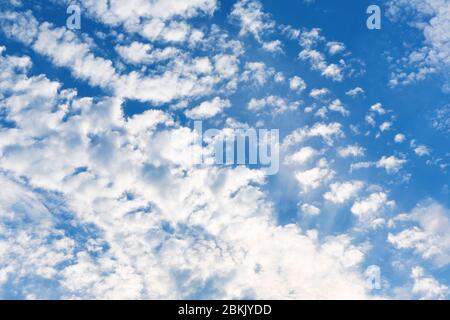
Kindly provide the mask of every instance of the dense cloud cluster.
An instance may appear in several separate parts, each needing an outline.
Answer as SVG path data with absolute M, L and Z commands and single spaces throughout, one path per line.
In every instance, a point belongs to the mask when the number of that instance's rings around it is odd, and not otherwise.
M 366 286 L 365 270 L 374 244 L 370 242 L 374 232 L 382 230 L 391 249 L 401 252 L 407 249 L 439 268 L 450 264 L 448 209 L 431 200 L 408 213 L 398 214 L 396 201 L 391 197 L 389 187 L 357 175 L 374 169 L 388 179 L 405 180 L 408 176 L 407 167 L 413 156 L 431 159 L 433 151 L 396 130 L 393 112 L 380 103 L 369 104 L 358 126 L 349 122 L 354 112 L 350 103 L 364 98 L 365 89 L 350 84 L 341 98 L 333 91 L 333 85 L 352 78 L 355 66 L 345 58 L 349 52 L 345 43 L 325 38 L 321 29 L 279 25 L 258 0 L 237 0 L 226 16 L 229 26 L 193 21 L 212 18 L 221 7 L 217 0 L 145 0 L 79 1 L 92 23 L 101 26 L 97 32 L 82 28 L 80 32 L 66 29 L 17 0 L 6 2 L 0 13 L 0 36 L 27 50 L 20 51 L 0 42 L 0 293 L 0 297 L 137 299 L 228 298 L 285 299 L 410 297 L 425 298 L 447 298 L 449 289 L 416 261 L 404 266 L 410 275 L 404 288 L 391 288 L 386 279 L 381 291 L 375 292 Z M 200 154 L 191 121 L 202 120 L 228 134 L 230 128 L 262 127 L 270 120 L 302 113 L 302 122 L 286 128 L 280 143 L 280 173 L 272 179 L 260 168 L 214 165 L 211 141 L 205 141 L 204 163 L 199 164 L 189 156 Z M 431 1 L 423 13 L 434 18 L 424 30 L 427 41 L 426 67 L 442 68 L 434 58 L 448 52 L 440 31 L 447 6 L 442 1 Z M 250 38 L 269 57 L 284 55 L 284 41 L 299 47 L 293 60 L 319 76 L 323 82 L 314 83 L 295 70 L 287 71 L 247 53 Z M 396 147 L 410 140 L 407 153 L 389 149 L 387 154 L 372 154 L 357 138 L 367 136 L 377 139 L 390 134 Z M 301 222 L 341 210 L 353 224 L 334 233 L 325 227 L 334 222 L 327 216 L 322 222 L 308 227 Z M 281 191 L 294 204 L 295 220 L 281 222 L 281 204 L 273 197 Z M 66 79 L 35 71 L 35 60 L 69 72 Z M 125 110 L 129 102 L 143 103 L 146 110 L 130 114 Z M 78 85 L 87 87 L 100 94 L 82 94 Z M 70 1 L 51 0 L 62 11 Z M 445 116 L 435 125 L 445 132 Z M 391 5 L 392 14 L 404 4 Z M 242 104 L 236 105 L 236 95 Z

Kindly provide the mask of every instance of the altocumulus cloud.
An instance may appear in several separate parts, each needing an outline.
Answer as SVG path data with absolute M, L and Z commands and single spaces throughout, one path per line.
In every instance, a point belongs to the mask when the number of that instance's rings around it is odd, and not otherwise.
M 264 299 L 361 299 L 402 297 L 447 299 L 449 283 L 434 268 L 446 269 L 449 265 L 448 211 L 442 199 L 409 202 L 395 197 L 414 178 L 417 167 L 438 171 L 445 178 L 448 159 L 439 147 L 426 146 L 403 123 L 386 97 L 363 81 L 363 63 L 353 56 L 354 44 L 331 38 L 319 20 L 314 28 L 288 24 L 285 18 L 266 11 L 267 4 L 257 0 L 238 0 L 228 5 L 216 0 L 146 0 L 78 1 L 82 10 L 82 29 L 72 31 L 52 17 L 66 13 L 69 0 L 51 0 L 52 6 L 44 7 L 23 1 L 13 0 L 0 4 L 0 298 L 129 299 L 247 298 Z M 280 128 L 280 173 L 269 178 L 262 168 L 246 166 L 215 166 L 212 141 L 205 141 L 203 151 L 195 143 L 194 119 L 226 136 L 231 128 Z M 428 74 L 445 71 L 445 39 L 447 3 L 443 1 L 388 1 L 390 17 L 395 19 L 405 8 L 434 23 L 419 26 L 425 38 L 397 73 L 392 73 L 390 86 L 418 82 Z M 365 273 L 370 261 L 381 264 L 383 287 L 378 292 L 367 287 Z M 442 111 L 437 111 L 433 126 L 442 132 L 448 131 Z M 200 165 L 189 156 L 194 152 L 204 152 L 204 162 Z M 296 3 L 307 11 L 320 3 L 308 1 Z M 385 259 L 382 250 L 387 242 L 395 254 Z

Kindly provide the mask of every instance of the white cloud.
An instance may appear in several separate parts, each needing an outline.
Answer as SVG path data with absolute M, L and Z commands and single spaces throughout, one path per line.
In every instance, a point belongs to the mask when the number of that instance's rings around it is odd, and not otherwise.
M 301 78 L 297 76 L 295 76 L 290 79 L 289 84 L 291 90 L 299 92 L 299 93 L 305 90 L 307 86 L 304 80 Z
M 151 44 L 146 44 L 135 41 L 128 46 L 117 46 L 116 49 L 120 56 L 125 60 L 131 63 L 137 64 L 140 63 L 151 61 L 151 57 L 149 52 L 152 48 Z
M 330 94 L 330 91 L 326 88 L 316 88 L 312 89 L 309 95 L 313 98 L 316 99 L 322 99 L 326 96 Z
M 345 50 L 345 46 L 343 43 L 339 42 L 332 41 L 334 42 L 328 42 L 327 45 L 329 54 L 334 55 L 335 55 Z
M 91 85 L 98 86 L 114 91 L 115 95 L 120 97 L 160 103 L 166 103 L 178 98 L 185 97 L 202 96 L 211 92 L 214 86 L 228 81 L 232 82 L 238 71 L 237 60 L 236 56 L 219 55 L 215 56 L 215 74 L 204 73 L 205 69 L 199 69 L 198 62 L 203 60 L 196 59 L 170 64 L 163 73 L 151 76 L 147 76 L 137 71 L 122 75 L 117 71 L 110 60 L 94 55 L 92 48 L 92 39 L 82 39 L 75 33 L 62 27 L 56 28 L 46 22 L 38 24 L 32 15 L 18 14 L 11 16 L 4 14 L 5 22 L 1 27 L 6 30 L 11 27 L 20 30 L 36 27 L 35 34 L 32 38 L 32 47 L 35 51 L 48 57 L 57 66 L 69 68 L 75 77 L 88 81 Z M 24 17 L 30 20 L 30 25 L 22 25 L 17 23 Z M 10 35 L 21 41 L 27 41 L 19 37 L 20 32 L 16 32 Z M 254 70 L 257 81 L 261 79 L 261 72 Z
M 344 116 L 348 116 L 350 113 L 344 106 L 342 102 L 338 99 L 333 100 L 329 106 L 328 105 L 329 110 L 341 113 Z
M 373 105 L 370 108 L 370 110 L 379 114 L 379 115 L 383 115 L 386 114 L 386 110 L 383 107 L 381 103 L 377 103 Z
M 42 23 L 39 27 L 38 35 L 36 40 L 33 45 L 34 50 L 41 54 L 48 56 L 52 59 L 53 63 L 57 65 L 71 68 L 75 76 L 89 81 L 93 85 L 97 85 L 105 87 L 118 80 L 117 73 L 110 60 L 99 57 L 95 57 L 91 52 L 88 44 L 82 42 L 75 36 L 73 32 L 69 31 L 64 28 L 54 28 L 47 23 Z
M 311 147 L 303 147 L 298 151 L 293 154 L 286 157 L 286 161 L 284 161 L 288 164 L 297 164 L 302 165 L 306 163 L 313 158 L 319 154 L 319 152 L 313 148 Z
M 276 53 L 283 53 L 282 44 L 280 40 L 276 40 L 272 41 L 263 43 L 263 49 L 269 52 Z
M 248 34 L 252 34 L 258 42 L 262 42 L 262 36 L 271 30 L 275 27 L 275 23 L 271 20 L 267 14 L 263 12 L 261 2 L 254 0 L 240 0 L 234 4 L 233 9 L 230 15 L 231 19 L 237 21 L 240 26 L 240 35 L 244 36 Z
M 338 151 L 339 156 L 344 158 L 353 157 L 360 157 L 365 155 L 365 149 L 357 145 L 350 145 L 348 146 L 343 148 L 339 148 Z
M 128 46 L 123 46 L 119 45 L 115 47 L 120 56 L 127 62 L 133 64 L 154 63 L 156 62 L 174 58 L 179 54 L 179 50 L 173 47 L 167 47 L 163 49 L 154 49 L 152 45 L 135 41 Z
M 437 109 L 434 113 L 432 119 L 432 126 L 437 130 L 445 134 L 446 134 L 450 133 L 450 104 L 437 108 Z
M 342 68 L 339 66 L 335 64 L 331 64 L 327 66 L 322 70 L 321 70 L 324 77 L 333 79 L 335 81 L 342 81 L 343 79 Z M 320 71 L 321 66 L 318 66 L 318 67 Z
M 383 156 L 375 165 L 379 168 L 383 168 L 389 173 L 395 173 L 399 171 L 407 161 L 403 159 L 396 158 L 395 156 L 391 156 L 387 157 L 388 156 Z
M 316 111 L 314 115 L 317 117 L 321 117 L 319 118 L 325 119 L 327 117 L 328 109 L 329 108 L 324 107 L 319 108 L 317 111 Z
M 419 145 L 421 146 L 417 146 L 414 150 L 415 154 L 421 157 L 423 156 L 430 155 L 430 151 L 428 147 L 423 145 Z
M 10 11 L 5 11 L 0 14 L 0 28 L 6 35 L 8 37 L 17 39 L 25 44 L 29 45 L 33 43 L 37 37 L 39 24 L 37 20 L 34 17 L 31 11 L 27 11 L 26 13 L 20 14 Z
M 83 12 L 95 18 L 96 20 L 109 26 L 123 26 L 126 31 L 130 33 L 138 33 L 147 38 L 153 40 L 157 39 L 167 41 L 179 40 L 180 33 L 176 35 L 180 30 L 189 26 L 179 19 L 187 19 L 204 15 L 212 15 L 217 8 L 218 4 L 216 0 L 188 0 L 184 1 L 170 0 L 157 0 L 153 1 L 145 0 L 134 0 L 126 2 L 118 0 L 108 1 L 110 2 L 100 1 L 83 1 Z M 73 2 L 70 0 L 54 0 L 68 5 Z
M 398 60 L 390 81 L 391 85 L 408 84 L 424 80 L 428 75 L 440 72 L 445 76 L 448 72 L 450 68 L 450 23 L 448 19 L 450 8 L 447 1 L 439 0 L 406 0 L 392 1 L 388 1 L 388 8 L 387 13 L 390 18 L 397 22 L 403 20 L 407 11 L 408 15 L 408 24 L 420 30 L 423 34 L 423 46 L 409 53 L 409 56 L 403 58 Z M 447 91 L 449 84 L 446 77 L 443 89 Z
M 330 191 L 324 194 L 324 199 L 328 201 L 332 202 L 336 204 L 341 204 L 357 196 L 359 192 L 364 186 L 363 182 L 359 181 L 347 181 L 349 182 L 338 183 L 334 183 L 330 185 Z
M 261 62 L 248 62 L 245 66 L 244 72 L 242 74 L 242 80 L 248 82 L 252 82 L 252 83 L 260 86 L 264 85 L 269 77 L 270 76 L 274 74 L 273 70 L 269 69 L 267 69 L 265 64 Z
M 109 7 L 110 11 L 108 13 L 115 14 L 114 18 L 119 19 L 123 21 L 129 18 L 144 17 L 148 15 L 154 18 L 159 18 L 165 20 L 177 16 L 188 18 L 193 17 L 202 13 L 210 14 L 216 10 L 217 6 L 217 0 L 189 0 L 181 2 L 174 0 L 140 1 L 125 5 L 120 1 L 113 1 Z M 96 13 L 106 14 L 99 11 L 105 9 L 105 7 L 92 4 L 89 8 L 93 10 L 97 8 L 101 9 Z M 143 7 L 139 7 L 140 4 Z
M 316 46 L 320 43 L 326 40 L 325 39 L 321 34 L 321 31 L 323 31 L 319 28 L 313 28 L 309 30 L 303 30 L 303 32 L 298 32 L 299 41 L 301 46 L 306 48 L 310 48 Z
M 324 124 L 326 123 L 317 123 L 311 127 L 300 128 L 294 131 L 283 139 L 283 147 L 287 148 L 298 143 L 310 138 L 317 137 L 321 137 L 328 145 L 332 145 L 334 139 L 341 138 L 345 136 L 342 130 L 342 125 L 338 123 L 334 122 L 335 123 Z
M 376 225 L 378 223 L 377 219 L 386 208 L 391 208 L 395 206 L 395 201 L 389 201 L 387 195 L 383 192 L 379 192 L 375 193 L 372 193 L 368 198 L 358 200 L 352 205 L 351 212 L 358 217 L 360 221 L 364 223 L 373 226 L 375 221 Z
M 394 138 L 394 141 L 397 143 L 402 143 L 406 141 L 406 136 L 403 134 L 396 134 Z
M 350 171 L 353 172 L 354 170 L 365 169 L 369 168 L 374 166 L 375 164 L 374 162 L 370 162 L 364 161 L 366 162 L 359 162 L 351 164 L 351 167 Z
M 330 169 L 328 164 L 323 158 L 317 163 L 317 167 L 309 170 L 296 172 L 295 177 L 300 186 L 303 193 L 307 193 L 312 190 L 316 189 L 325 183 L 329 181 L 334 177 L 335 173 L 332 169 Z
M 232 78 L 237 74 L 239 70 L 237 57 L 233 55 L 221 54 L 214 57 L 214 67 L 217 72 L 223 77 L 228 79 Z
M 306 204 L 302 204 L 300 208 L 302 213 L 303 213 L 309 216 L 315 216 L 320 215 L 321 210 L 317 207 L 313 205 L 304 203 Z
M 279 83 L 283 83 L 286 80 L 284 74 L 281 72 L 277 72 L 274 77 L 275 82 Z
M 0 196 L 1 215 L 15 220 L 18 203 L 34 213 L 53 216 L 52 209 L 41 205 L 40 192 L 53 194 L 79 225 L 98 227 L 102 235 L 76 250 L 69 236 L 63 234 L 58 242 L 25 226 L 25 236 L 12 245 L 13 233 L 0 249 L 6 256 L 21 253 L 32 258 L 28 265 L 20 258 L 15 266 L 9 267 L 1 264 L 0 279 L 26 279 L 28 274 L 47 277 L 53 281 L 65 298 L 179 299 L 197 297 L 205 288 L 220 298 L 238 299 L 243 297 L 287 299 L 312 298 L 365 298 L 364 280 L 360 272 L 367 244 L 359 246 L 346 235 L 328 238 L 317 230 L 302 231 L 297 225 L 279 225 L 273 202 L 267 198 L 264 173 L 246 168 L 218 168 L 205 165 L 194 167 L 187 158 L 191 146 L 192 130 L 176 120 L 173 111 L 151 110 L 125 118 L 124 109 L 127 98 L 151 103 L 155 108 L 166 103 L 187 107 L 192 101 L 205 101 L 189 110 L 177 110 L 194 119 L 212 118 L 230 107 L 230 102 L 217 96 L 230 96 L 242 81 L 262 86 L 270 81 L 285 82 L 286 78 L 261 62 L 248 62 L 239 56 L 244 49 L 239 41 L 223 40 L 228 36 L 213 26 L 198 31 L 185 19 L 214 12 L 218 2 L 207 0 L 189 0 L 184 2 L 169 0 L 143 0 L 104 2 L 85 1 L 90 15 L 123 33 L 115 47 L 122 60 L 99 57 L 106 53 L 87 36 L 48 25 L 44 33 L 39 31 L 45 24 L 39 24 L 29 30 L 20 26 L 21 15 L 8 32 L 47 57 L 51 63 L 68 68 L 75 77 L 102 88 L 113 97 L 78 97 L 74 90 L 61 90 L 66 84 L 48 80 L 45 76 L 28 77 L 24 74 L 31 68 L 31 59 L 24 57 L 1 57 L 0 88 L 9 94 L 1 97 L 2 114 L 17 127 L 3 129 L 0 139 L 0 168 L 11 176 L 0 182 L 15 193 Z M 322 159 L 311 169 L 300 167 L 317 156 L 336 152 L 331 146 L 344 135 L 343 124 L 333 122 L 298 126 L 283 142 L 287 162 L 297 165 L 295 178 L 304 193 L 329 184 L 337 174 L 331 167 L 334 159 Z M 311 56 L 304 56 L 325 77 L 339 82 L 344 78 L 345 62 L 330 65 L 316 46 L 326 43 L 331 55 L 344 51 L 345 46 L 337 42 L 326 42 L 318 29 L 299 33 L 299 40 Z M 263 13 L 259 1 L 244 1 L 235 4 L 234 11 L 241 3 L 244 14 L 238 15 L 241 33 L 253 35 L 266 51 L 281 52 L 281 40 L 265 40 L 272 28 L 270 18 Z M 382 211 L 393 206 L 383 191 L 356 200 L 352 208 L 354 214 L 379 226 Z M 344 203 L 358 196 L 365 183 L 358 181 L 331 183 L 323 198 L 334 203 Z M 247 106 L 251 110 L 262 110 L 268 106 L 275 113 L 298 109 L 300 102 L 267 93 L 260 99 L 252 99 Z M 305 215 L 320 216 L 322 204 L 312 194 L 302 196 L 299 208 Z M 388 172 L 397 172 L 407 160 L 384 157 L 370 166 L 384 167 Z M 330 110 L 349 115 L 341 100 L 324 100 L 324 106 L 312 105 L 311 110 Z M 365 150 L 356 145 L 336 149 L 340 157 L 363 156 Z M 294 77 L 288 82 L 293 91 L 303 91 L 307 85 Z M 313 89 L 309 95 L 320 100 L 330 93 L 327 89 Z M 188 50 L 194 48 L 208 51 L 208 56 L 194 58 Z M 308 139 L 312 146 L 323 142 L 328 145 L 319 150 L 302 145 Z M 227 125 L 249 126 L 228 117 Z M 140 33 L 140 42 L 127 42 L 135 37 L 126 33 Z M 358 87 L 348 92 L 350 96 L 362 94 Z M 257 127 L 271 121 L 258 118 Z M 150 12 L 154 4 L 165 11 Z M 41 230 L 55 231 L 52 223 Z M 145 66 L 160 61 L 155 69 Z M 166 42 L 175 47 L 158 48 Z M 37 299 L 44 294 L 35 290 Z M 370 115 L 381 114 L 375 108 Z M 301 255 L 301 263 L 292 258 Z M 210 102 L 203 97 L 216 97 Z
M 247 108 L 253 111 L 259 111 L 264 109 L 268 107 L 272 108 L 272 112 L 276 114 L 283 113 L 290 110 L 295 110 L 299 108 L 300 101 L 290 102 L 278 96 L 271 95 L 261 99 L 257 99 L 253 98 L 249 101 Z
M 195 119 L 206 119 L 211 118 L 223 112 L 227 108 L 231 107 L 231 104 L 229 100 L 218 98 L 220 97 L 216 97 L 210 101 L 206 101 L 197 106 L 192 109 L 186 111 L 185 114 L 188 118 Z
M 365 91 L 360 87 L 356 87 L 346 92 L 346 95 L 352 97 L 356 97 L 365 93 Z
M 376 122 L 373 115 L 367 115 L 365 118 L 365 120 L 369 125 L 374 126 L 375 126 Z
M 327 64 L 324 57 L 322 53 L 314 49 L 303 49 L 299 54 L 299 60 L 309 61 L 311 65 L 313 70 L 317 70 L 321 72 L 321 73 L 325 78 L 329 78 L 333 80 L 338 82 L 342 81 L 344 77 L 342 67 L 335 64 Z
M 296 225 L 277 225 L 272 203 L 267 199 L 262 187 L 265 182 L 264 172 L 243 167 L 221 168 L 207 165 L 195 167 L 186 159 L 192 146 L 192 130 L 173 120 L 169 114 L 161 110 L 150 110 L 127 119 L 122 113 L 123 103 L 122 99 L 107 97 L 78 97 L 75 90 L 61 90 L 62 84 L 49 80 L 44 76 L 29 77 L 26 73 L 30 66 L 29 59 L 0 55 L 0 69 L 5 76 L 0 78 L 0 88 L 9 92 L 8 97 L 1 96 L 1 104 L 6 106 L 5 117 L 16 122 L 16 127 L 4 128 L 0 137 L 0 168 L 14 178 L 2 178 L 1 185 L 13 191 L 0 193 L 0 226 L 7 222 L 21 226 L 1 239 L 0 252 L 0 281 L 22 285 L 14 287 L 27 298 L 106 299 L 183 299 L 197 297 L 206 289 L 214 291 L 218 298 L 233 299 L 248 297 L 259 299 L 367 298 L 364 278 L 360 271 L 365 254 L 364 246 L 356 246 L 348 236 L 320 238 L 316 232 L 303 233 Z M 72 235 L 79 229 L 84 238 L 71 239 L 51 221 L 67 213 L 74 216 L 69 226 Z M 306 136 L 334 137 L 340 130 L 340 125 L 321 125 L 306 129 Z M 32 279 L 42 280 L 51 279 L 52 286 L 35 286 Z M 38 190 L 55 201 L 41 201 Z M 30 210 L 36 215 L 36 223 L 30 225 Z M 326 170 L 327 164 L 322 160 L 318 167 Z M 102 231 L 95 235 L 88 232 L 93 229 Z M 302 256 L 302 262 L 291 257 Z
M 393 124 L 394 123 L 390 122 L 386 121 L 381 124 L 379 128 L 381 132 L 389 131 L 391 128 Z
M 412 293 L 419 295 L 420 299 L 430 300 L 443 299 L 447 299 L 449 292 L 449 288 L 445 285 L 442 284 L 433 277 L 426 275 L 424 269 L 420 267 L 414 267 L 411 272 L 411 276 L 413 281 Z
M 392 220 L 393 225 L 399 222 L 414 222 L 418 225 L 407 228 L 396 234 L 390 233 L 387 240 L 394 246 L 399 249 L 413 249 L 425 259 L 433 261 L 436 265 L 441 266 L 450 264 L 450 236 L 448 232 L 450 228 L 450 222 L 448 217 L 449 211 L 441 205 L 430 200 L 418 205 L 411 213 L 400 215 Z
M 16 294 L 24 293 L 23 280 L 27 276 L 29 284 L 41 280 L 49 281 L 55 278 L 61 269 L 60 265 L 68 263 L 72 260 L 75 247 L 75 242 L 66 235 L 64 230 L 58 228 L 56 219 L 49 211 L 50 203 L 45 201 L 44 197 L 39 195 L 35 191 L 21 183 L 1 174 L 0 183 L 4 191 L 0 195 L 0 231 L 2 235 L 0 242 L 0 288 L 5 288 L 6 285 L 14 285 Z M 39 294 L 44 298 L 46 293 L 40 286 L 29 287 L 26 293 L 26 298 L 31 299 Z M 49 284 L 46 290 L 51 289 Z

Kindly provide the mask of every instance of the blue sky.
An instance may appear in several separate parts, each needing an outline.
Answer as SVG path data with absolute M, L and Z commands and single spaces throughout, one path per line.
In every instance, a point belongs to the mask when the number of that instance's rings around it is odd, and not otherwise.
M 0 5 L 0 254 L 0 297 L 24 299 L 120 298 L 129 299 L 328 299 L 333 298 L 448 299 L 450 290 L 450 175 L 450 91 L 449 4 L 448 0 L 346 1 L 173 0 L 79 1 L 81 29 L 68 29 L 66 8 L 74 2 L 62 0 L 34 1 L 9 0 Z M 216 128 L 226 134 L 232 128 L 278 129 L 280 133 L 280 168 L 276 175 L 267 175 L 261 166 L 218 166 L 208 161 L 198 166 L 190 162 L 195 120 L 202 120 L 204 128 Z M 368 30 L 366 9 L 376 3 L 381 9 L 381 30 Z M 379 269 L 380 283 L 376 288 L 367 285 L 368 270 Z

